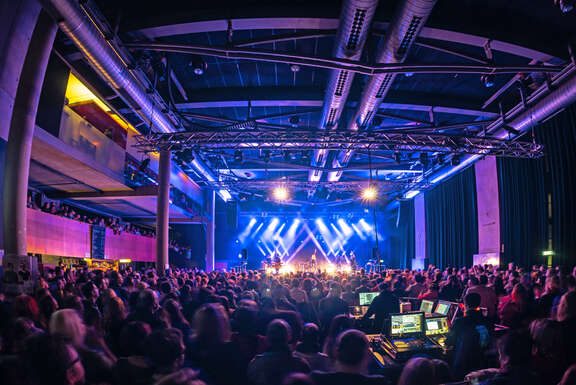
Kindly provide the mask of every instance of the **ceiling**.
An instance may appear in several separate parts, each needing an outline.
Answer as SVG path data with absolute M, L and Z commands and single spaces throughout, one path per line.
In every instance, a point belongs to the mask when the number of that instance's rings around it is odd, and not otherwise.
M 186 130 L 216 130 L 242 127 L 247 120 L 263 127 L 282 129 L 315 130 L 319 128 L 325 90 L 332 70 L 311 66 L 294 67 L 285 63 L 216 57 L 141 48 L 129 48 L 137 66 L 145 72 L 158 91 L 182 120 Z M 125 46 L 135 43 L 157 43 L 186 46 L 232 47 L 331 59 L 341 10 L 335 1 L 229 1 L 215 0 L 208 2 L 166 0 L 162 2 L 96 0 L 89 3 L 98 7 L 106 21 L 118 33 L 117 38 Z M 576 12 L 562 14 L 552 0 L 512 1 L 486 0 L 439 0 L 405 62 L 415 64 L 477 64 L 486 60 L 484 45 L 490 40 L 495 65 L 565 64 L 569 57 L 566 47 L 576 36 Z M 500 109 L 507 109 L 520 102 L 520 94 L 514 82 L 518 77 L 515 73 L 496 75 L 492 87 L 485 87 L 478 74 L 450 73 L 409 73 L 397 75 L 370 128 L 456 135 L 472 134 L 481 128 L 470 122 L 487 121 L 498 118 Z M 242 201 L 268 200 L 270 188 L 280 181 L 307 181 L 312 151 L 273 151 L 269 154 L 256 150 L 244 150 L 241 159 L 231 150 L 202 151 L 203 158 L 220 176 L 271 182 L 268 188 L 230 187 L 235 197 Z M 420 152 L 405 151 L 399 159 L 393 152 L 380 151 L 371 153 L 355 153 L 340 180 L 361 186 L 373 180 L 403 180 L 423 175 Z M 377 8 L 371 30 L 359 61 L 374 63 L 385 32 L 400 1 L 381 0 Z M 294 192 L 298 206 L 340 201 L 344 204 L 359 197 L 358 191 L 322 191 L 321 187 Z M 105 96 L 113 94 L 91 71 L 69 41 L 62 36 L 57 45 L 70 63 Z M 368 76 L 356 75 L 337 129 L 344 129 L 354 113 Z M 135 124 L 140 120 L 119 99 L 110 99 L 110 103 Z M 544 81 L 540 74 L 525 74 L 528 92 Z M 386 190 L 387 200 L 401 196 L 405 189 L 399 187 Z M 193 71 L 200 61 L 207 63 L 202 75 Z M 185 165 L 188 154 L 177 155 L 176 161 Z M 471 123 L 453 128 L 442 127 L 461 123 Z

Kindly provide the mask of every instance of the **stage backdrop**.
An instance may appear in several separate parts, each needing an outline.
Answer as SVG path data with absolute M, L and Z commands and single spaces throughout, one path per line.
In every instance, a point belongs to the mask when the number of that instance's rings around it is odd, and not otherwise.
M 470 167 L 441 183 L 425 193 L 426 230 L 428 255 L 430 263 L 442 268 L 449 266 L 456 267 L 471 266 L 473 262 L 473 255 L 478 252 L 478 229 L 476 196 L 475 173 L 474 167 Z

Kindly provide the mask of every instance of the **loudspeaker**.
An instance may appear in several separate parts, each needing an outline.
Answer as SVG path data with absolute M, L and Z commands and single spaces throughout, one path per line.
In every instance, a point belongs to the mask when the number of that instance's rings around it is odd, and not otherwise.
M 238 206 L 237 202 L 231 202 L 227 204 L 226 209 L 226 217 L 227 225 L 230 229 L 235 230 L 238 228 Z
M 372 258 L 378 260 L 379 258 L 379 252 L 378 248 L 374 247 L 373 249 L 372 247 Z
M 242 254 L 242 259 L 245 261 L 247 261 L 248 257 L 248 253 L 246 248 L 243 248 L 241 252 Z

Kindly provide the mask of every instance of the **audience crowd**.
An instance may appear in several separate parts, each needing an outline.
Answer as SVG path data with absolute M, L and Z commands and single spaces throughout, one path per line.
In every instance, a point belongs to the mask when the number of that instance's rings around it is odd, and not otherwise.
M 276 276 L 255 271 L 241 272 L 204 272 L 196 270 L 174 269 L 159 273 L 154 270 L 92 271 L 58 267 L 47 271 L 36 281 L 33 293 L 18 294 L 4 285 L 0 293 L 0 383 L 33 385 L 98 384 L 143 385 L 149 384 L 242 385 L 334 385 L 347 384 L 432 385 L 456 382 L 493 385 L 520 384 L 565 385 L 576 384 L 576 271 L 536 266 L 526 270 L 511 265 L 507 267 L 446 268 L 442 270 L 431 267 L 424 271 L 390 270 L 380 273 L 355 272 L 332 274 L 294 273 Z M 404 363 L 379 363 L 370 352 L 370 334 L 383 330 L 389 314 L 399 312 L 399 303 L 407 298 L 440 299 L 461 303 L 461 313 L 454 322 L 446 341 L 448 352 L 438 358 L 421 353 Z M 358 292 L 379 292 L 364 317 L 355 318 L 349 315 L 349 307 L 358 305 Z

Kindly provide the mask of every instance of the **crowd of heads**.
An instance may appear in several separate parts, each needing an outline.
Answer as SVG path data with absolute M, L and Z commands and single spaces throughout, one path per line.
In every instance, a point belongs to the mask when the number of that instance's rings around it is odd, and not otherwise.
M 576 281 L 572 272 L 559 268 L 534 267 L 524 270 L 511 265 L 507 267 L 478 266 L 471 268 L 429 268 L 423 271 L 393 270 L 374 272 L 268 274 L 258 271 L 207 272 L 175 268 L 159 274 L 154 269 L 106 271 L 57 267 L 37 278 L 32 292 L 17 295 L 3 287 L 0 296 L 0 383 L 35 385 L 76 384 L 223 384 L 281 385 L 286 384 L 370 384 L 433 385 L 461 381 L 490 384 L 573 384 L 576 377 L 576 353 L 573 345 L 576 341 Z M 463 312 L 455 322 L 447 340 L 448 352 L 440 357 L 420 353 L 406 362 L 379 362 L 371 352 L 370 334 L 381 332 L 387 315 L 398 311 L 398 304 L 407 298 L 451 301 L 462 304 Z M 380 292 L 363 318 L 352 318 L 348 308 L 358 305 L 358 292 Z

